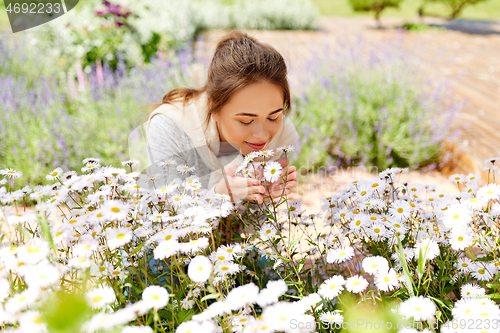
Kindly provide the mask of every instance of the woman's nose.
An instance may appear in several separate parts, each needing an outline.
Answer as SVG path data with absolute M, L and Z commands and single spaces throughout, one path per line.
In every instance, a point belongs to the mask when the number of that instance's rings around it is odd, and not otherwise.
M 257 140 L 261 140 L 262 142 L 267 140 L 269 136 L 267 131 L 264 125 L 260 124 L 256 124 L 253 134 L 253 135 Z

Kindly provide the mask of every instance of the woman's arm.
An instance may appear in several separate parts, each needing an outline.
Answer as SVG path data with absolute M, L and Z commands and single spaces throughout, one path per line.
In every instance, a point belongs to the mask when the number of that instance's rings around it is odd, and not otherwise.
M 189 157 L 189 151 L 190 139 L 176 123 L 166 115 L 158 114 L 151 118 L 147 133 L 148 151 L 151 162 L 150 171 L 150 175 L 155 175 L 155 184 L 162 187 L 176 178 L 184 179 L 184 175 L 177 170 L 177 166 L 183 164 L 190 166 L 189 162 L 193 159 Z M 157 165 L 168 160 L 172 160 L 176 163 L 168 168 L 168 180 L 167 177 L 167 168 Z

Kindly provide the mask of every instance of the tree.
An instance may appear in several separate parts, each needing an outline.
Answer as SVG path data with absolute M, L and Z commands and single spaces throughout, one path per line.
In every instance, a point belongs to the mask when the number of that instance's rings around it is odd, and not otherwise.
M 469 5 L 473 5 L 482 2 L 487 1 L 485 0 L 427 0 L 424 2 L 440 2 L 445 4 L 450 7 L 451 12 L 450 15 L 450 19 L 454 19 L 457 18 L 460 13 L 463 9 L 465 7 Z
M 380 14 L 385 8 L 392 7 L 398 8 L 402 0 L 349 0 L 350 3 L 354 11 L 359 11 L 368 12 L 373 11 L 375 14 L 375 18 L 377 21 L 379 27 L 381 27 Z

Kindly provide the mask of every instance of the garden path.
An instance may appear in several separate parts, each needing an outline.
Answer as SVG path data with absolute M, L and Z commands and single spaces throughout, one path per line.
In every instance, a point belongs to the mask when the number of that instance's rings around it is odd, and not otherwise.
M 482 171 L 483 161 L 488 158 L 500 155 L 500 56 L 500 22 L 468 21 L 449 22 L 445 20 L 434 18 L 425 18 L 425 23 L 437 25 L 447 29 L 416 32 L 398 32 L 394 27 L 403 24 L 403 19 L 383 19 L 386 29 L 378 29 L 373 19 L 367 18 L 338 18 L 330 17 L 321 19 L 318 31 L 250 31 L 251 35 L 276 47 L 285 57 L 289 64 L 291 81 L 295 71 L 307 65 L 307 61 L 325 47 L 337 45 L 338 41 L 360 38 L 374 44 L 400 37 L 404 48 L 421 56 L 422 72 L 433 82 L 446 80 L 453 85 L 458 99 L 466 101 L 463 112 L 456 117 L 454 124 L 450 124 L 452 129 L 459 129 L 460 133 L 450 145 L 453 151 L 457 153 L 450 164 L 444 169 L 444 173 L 433 172 L 429 173 L 413 172 L 406 176 L 419 183 L 435 184 L 438 188 L 452 193 L 458 190 L 448 181 L 446 175 L 457 172 L 467 173 L 472 172 L 481 174 L 484 181 L 488 176 Z M 353 172 L 326 176 L 313 175 L 301 178 L 301 186 L 290 195 L 292 200 L 302 200 L 302 204 L 309 214 L 320 212 L 323 199 L 333 193 L 335 188 L 352 180 L 354 175 L 366 178 L 375 174 Z M 197 50 L 207 57 L 213 54 L 217 40 L 223 35 L 225 31 L 215 30 L 203 34 L 205 44 Z

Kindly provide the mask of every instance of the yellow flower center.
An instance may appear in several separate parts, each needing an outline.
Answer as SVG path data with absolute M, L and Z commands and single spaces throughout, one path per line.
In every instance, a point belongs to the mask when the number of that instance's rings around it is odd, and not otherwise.
M 101 296 L 97 296 L 93 298 L 93 302 L 97 303 L 98 302 L 102 300 L 104 298 Z

